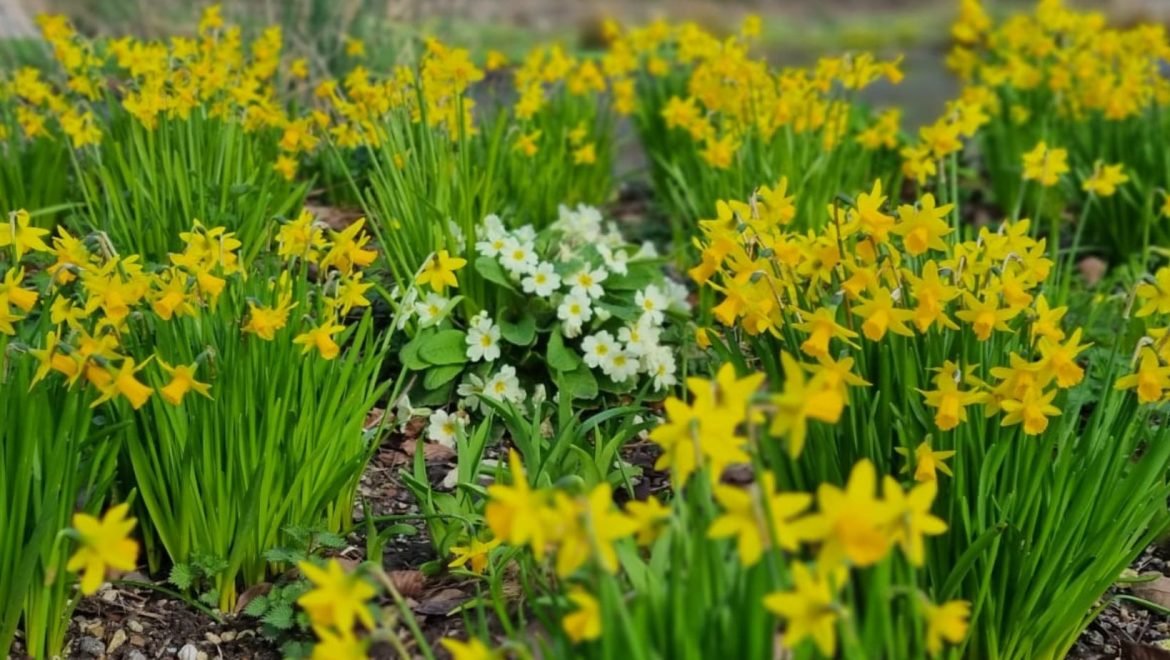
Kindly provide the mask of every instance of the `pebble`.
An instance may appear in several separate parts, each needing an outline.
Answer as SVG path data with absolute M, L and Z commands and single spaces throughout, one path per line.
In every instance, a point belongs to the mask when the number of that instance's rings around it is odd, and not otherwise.
M 222 643 L 222 639 L 217 634 L 210 632 L 206 632 L 205 637 L 206 641 L 217 645 Z
M 130 618 L 127 623 L 127 626 L 131 632 L 138 633 L 142 633 L 144 630 L 143 624 L 136 619 Z
M 96 658 L 103 656 L 106 651 L 106 645 L 100 639 L 90 636 L 84 636 L 79 639 L 77 649 L 80 655 Z
M 198 660 L 199 656 L 199 650 L 192 644 L 189 643 L 180 648 L 177 654 L 178 660 Z
M 131 650 L 124 656 L 124 660 L 147 660 L 147 658 L 144 654 L 137 650 Z
M 236 631 L 226 631 L 221 635 L 223 642 L 230 642 L 235 640 L 237 635 Z
M 108 644 L 107 653 L 112 654 L 127 642 L 128 636 L 124 629 L 117 629 Z

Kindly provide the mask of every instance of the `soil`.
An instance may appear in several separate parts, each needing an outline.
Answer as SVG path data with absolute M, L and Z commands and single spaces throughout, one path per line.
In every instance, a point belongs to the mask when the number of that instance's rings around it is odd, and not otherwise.
M 1116 658 L 1125 658 L 1137 660 L 1170 660 L 1170 617 L 1131 601 L 1117 600 L 1116 596 L 1135 595 L 1150 596 L 1136 588 L 1113 588 L 1105 597 L 1113 600 L 1083 634 L 1067 657 L 1078 660 L 1102 660 Z M 1135 574 L 1153 579 L 1170 577 L 1170 548 L 1157 544 L 1147 549 L 1131 567 Z M 1170 601 L 1164 600 L 1161 605 L 1170 605 Z

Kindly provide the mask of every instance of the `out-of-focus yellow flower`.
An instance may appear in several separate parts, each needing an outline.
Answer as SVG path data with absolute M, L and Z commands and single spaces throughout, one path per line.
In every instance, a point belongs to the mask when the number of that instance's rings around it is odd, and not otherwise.
M 375 624 L 367 604 L 376 594 L 374 587 L 359 575 L 347 573 L 336 559 L 330 559 L 323 568 L 309 562 L 302 562 L 298 564 L 301 571 L 314 587 L 299 597 L 297 602 L 304 610 L 315 627 L 334 629 L 341 631 L 352 631 L 355 623 L 360 623 L 366 628 L 372 630 Z
M 575 605 L 575 610 L 564 617 L 562 621 L 562 625 L 566 633 L 574 643 L 596 639 L 601 636 L 602 628 L 600 605 L 597 599 L 580 587 L 574 585 L 567 594 L 568 599 Z
M 131 571 L 136 567 L 138 552 L 138 542 L 128 537 L 136 524 L 136 520 L 128 517 L 129 505 L 124 503 L 110 508 L 100 520 L 84 513 L 75 514 L 72 521 L 74 531 L 79 541 L 79 547 L 71 557 L 66 567 L 70 572 L 82 572 L 80 588 L 84 595 L 96 594 L 108 570 Z

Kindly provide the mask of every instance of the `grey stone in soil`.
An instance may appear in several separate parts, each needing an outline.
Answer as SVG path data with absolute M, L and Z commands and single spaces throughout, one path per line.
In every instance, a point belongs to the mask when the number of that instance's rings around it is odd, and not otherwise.
M 91 636 L 84 636 L 79 639 L 77 645 L 77 651 L 80 657 L 98 658 L 104 655 L 106 651 L 106 646 L 101 640 Z

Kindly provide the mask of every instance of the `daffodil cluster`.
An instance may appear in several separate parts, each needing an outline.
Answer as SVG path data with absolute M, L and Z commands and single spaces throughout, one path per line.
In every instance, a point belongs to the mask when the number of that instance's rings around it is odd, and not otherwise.
M 206 354 L 190 364 L 169 364 L 166 355 L 139 350 L 142 323 L 165 323 L 182 318 L 223 313 L 220 298 L 229 287 L 242 288 L 247 280 L 245 266 L 235 252 L 241 243 L 222 227 L 208 228 L 196 221 L 191 231 L 183 233 L 184 251 L 170 255 L 169 264 L 148 264 L 136 255 L 122 256 L 99 235 L 79 239 L 61 226 L 50 239 L 48 231 L 32 226 L 26 210 L 12 212 L 0 231 L 0 247 L 15 257 L 8 265 L 0 291 L 0 333 L 16 336 L 29 343 L 28 353 L 39 362 L 38 381 L 53 372 L 71 384 L 89 385 L 96 391 L 95 406 L 115 398 L 125 399 L 137 410 L 156 393 L 169 403 L 178 406 L 189 392 L 210 396 L 210 384 L 198 380 L 199 372 L 209 370 Z M 291 309 L 312 302 L 320 306 L 316 316 L 290 326 L 301 330 L 290 341 L 329 360 L 341 351 L 333 338 L 346 327 L 341 322 L 351 311 L 371 304 L 364 294 L 373 285 L 362 282 L 361 267 L 370 263 L 375 253 L 363 248 L 369 238 L 360 234 L 360 221 L 339 232 L 324 229 L 306 212 L 280 229 L 279 254 L 290 261 L 301 260 L 330 272 L 330 278 L 314 297 L 295 300 L 292 280 L 285 276 L 272 281 L 265 298 L 247 300 L 247 311 L 238 309 L 241 335 L 271 342 L 289 323 Z M 25 274 L 43 255 L 53 260 L 35 282 Z M 31 335 L 18 327 L 23 322 L 39 334 Z M 141 372 L 146 368 L 154 372 L 149 378 Z M 156 388 L 143 381 L 161 383 Z
M 1059 411 L 1052 403 L 1058 392 L 1079 384 L 1085 374 L 1076 359 L 1085 349 L 1079 330 L 1066 334 L 1060 321 L 1068 309 L 1051 303 L 1041 288 L 1054 268 L 1043 239 L 1033 238 L 1028 221 L 1004 222 L 997 228 L 983 227 L 973 240 L 957 241 L 951 204 L 939 204 L 929 192 L 916 202 L 889 209 L 879 181 L 870 192 L 858 194 L 850 207 L 829 207 L 830 220 L 822 231 L 802 233 L 789 230 L 792 200 L 765 187 L 747 203 L 720 203 L 718 217 L 701 222 L 704 238 L 701 263 L 690 271 L 693 278 L 722 297 L 712 312 L 721 324 L 752 336 L 773 336 L 792 354 L 800 352 L 817 363 L 802 366 L 786 353 L 781 360 L 786 379 L 772 431 L 786 436 L 794 456 L 803 449 L 806 419 L 835 422 L 848 400 L 846 386 L 864 386 L 876 372 L 851 370 L 855 360 L 865 360 L 865 343 L 904 342 L 900 337 L 915 338 L 929 344 L 967 337 L 972 349 L 953 353 L 939 363 L 920 365 L 935 372 L 921 389 L 924 404 L 934 410 L 937 430 L 950 430 L 967 420 L 967 406 L 981 403 L 986 416 L 1001 414 L 1002 425 L 1022 424 L 1025 434 L 1040 434 Z M 1024 333 L 1030 338 L 998 354 L 976 349 L 1002 332 L 1005 337 Z
M 1121 261 L 1147 249 L 1155 241 L 1165 240 L 1154 201 L 1170 180 L 1166 163 L 1143 145 L 1157 141 L 1166 119 L 1165 104 L 1170 98 L 1170 82 L 1164 69 L 1170 49 L 1164 26 L 1146 22 L 1129 28 L 1113 28 L 1101 12 L 1070 10 L 1062 0 L 1040 0 L 1032 13 L 1017 13 L 997 23 L 991 19 L 979 0 L 964 0 L 952 33 L 955 43 L 947 62 L 964 83 L 960 102 L 969 108 L 963 123 L 983 126 L 975 137 L 982 166 L 998 204 L 1005 209 L 1028 207 L 1036 220 L 1059 217 L 1062 201 L 1071 201 L 1083 211 L 1076 232 L 1106 258 Z M 932 167 L 907 153 L 906 170 L 926 174 Z M 1019 157 L 1024 156 L 1023 181 L 1038 181 L 1045 192 L 1021 183 Z M 1114 195 L 1118 185 L 1128 182 L 1135 194 Z M 1073 185 L 1052 190 L 1061 177 Z M 1053 237 L 1059 232 L 1059 225 L 1053 224 Z
M 608 62 L 619 61 L 637 74 L 636 128 L 650 156 L 656 188 L 674 213 L 687 222 L 675 228 L 675 241 L 685 245 L 694 220 L 719 198 L 740 194 L 764 180 L 801 176 L 812 167 L 824 171 L 824 177 L 854 185 L 873 175 L 870 165 L 898 146 L 900 111 L 894 109 L 875 115 L 855 103 L 856 94 L 883 79 L 896 85 L 902 77 L 898 61 L 882 61 L 867 53 L 824 58 L 811 67 L 775 69 L 751 51 L 760 27 L 758 17 L 748 17 L 739 33 L 721 40 L 693 23 L 670 24 L 660 20 L 628 31 L 613 27 Z

